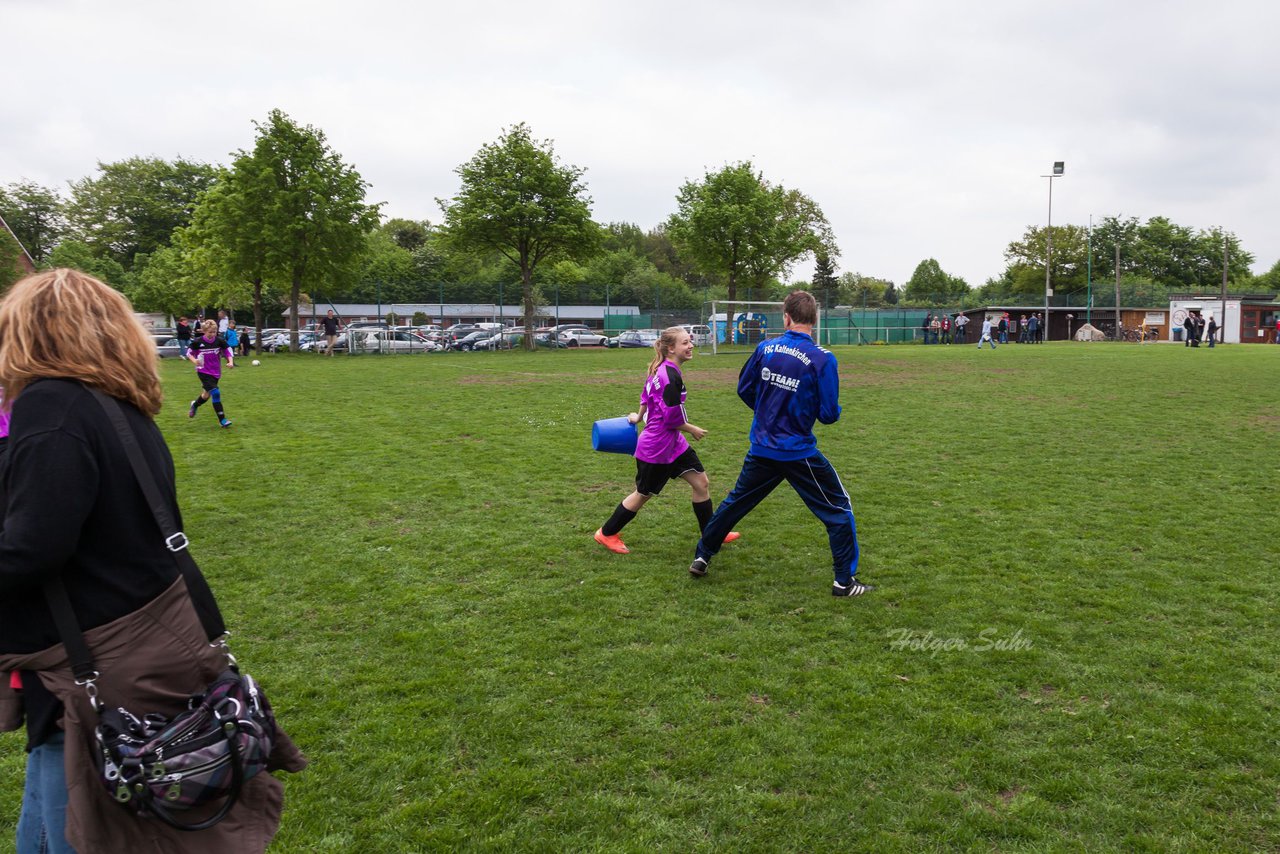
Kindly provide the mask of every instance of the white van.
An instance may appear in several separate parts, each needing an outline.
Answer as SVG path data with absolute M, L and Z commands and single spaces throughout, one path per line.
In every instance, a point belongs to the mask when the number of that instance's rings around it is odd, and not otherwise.
M 712 342 L 711 331 L 709 326 L 700 324 L 685 324 L 680 326 L 690 334 L 692 342 L 696 346 L 709 346 Z

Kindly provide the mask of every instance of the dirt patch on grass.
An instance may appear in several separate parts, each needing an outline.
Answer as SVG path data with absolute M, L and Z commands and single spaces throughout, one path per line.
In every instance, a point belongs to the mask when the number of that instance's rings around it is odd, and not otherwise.
M 1280 433 L 1280 414 L 1268 413 L 1263 413 L 1257 415 L 1250 419 L 1249 424 L 1258 429 L 1271 433 Z
M 461 385 L 499 385 L 503 386 L 536 384 L 562 382 L 567 378 L 574 384 L 589 385 L 606 385 L 629 381 L 635 376 L 634 372 L 609 371 L 583 375 L 566 375 L 562 373 L 506 372 L 499 374 L 469 374 L 456 377 L 451 381 Z

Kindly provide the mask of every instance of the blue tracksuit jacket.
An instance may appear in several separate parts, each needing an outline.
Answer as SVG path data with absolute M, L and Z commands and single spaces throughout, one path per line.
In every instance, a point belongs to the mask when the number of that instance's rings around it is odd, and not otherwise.
M 789 330 L 779 337 L 761 343 L 744 365 L 739 377 L 738 395 L 755 413 L 750 431 L 750 453 L 771 459 L 787 461 L 808 458 L 818 451 L 812 430 L 815 419 L 829 425 L 840 418 L 838 367 L 835 357 L 828 351 L 816 345 L 809 335 Z

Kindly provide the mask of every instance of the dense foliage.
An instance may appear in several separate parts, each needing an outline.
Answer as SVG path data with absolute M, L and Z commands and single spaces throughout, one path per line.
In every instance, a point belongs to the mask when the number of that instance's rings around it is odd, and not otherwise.
M 177 313 L 203 306 L 252 307 L 258 324 L 306 296 L 315 301 L 368 303 L 509 302 L 519 293 L 529 316 L 537 306 L 555 304 L 629 304 L 648 311 L 693 309 L 712 299 L 779 299 L 794 284 L 811 286 L 824 306 L 970 306 L 987 303 L 1039 301 L 1043 296 L 1048 228 L 1033 225 L 1006 246 L 1003 270 L 976 288 L 945 270 L 939 258 L 922 259 L 906 283 L 837 267 L 839 253 L 830 225 L 812 197 L 769 181 L 748 161 L 727 165 L 678 187 L 671 216 L 648 230 L 632 222 L 595 223 L 583 168 L 558 162 L 551 140 L 536 140 L 525 123 L 513 126 L 455 170 L 460 182 L 455 196 L 439 202 L 445 220 L 394 218 L 378 223 L 376 207 L 363 201 L 368 186 L 313 127 L 302 127 L 276 109 L 260 126 L 253 150 L 234 152 L 229 168 L 150 156 L 99 164 L 96 174 L 71 181 L 69 194 L 22 179 L 0 187 L 0 212 L 38 265 L 79 267 L 124 290 L 141 310 Z M 1161 305 L 1176 291 L 1218 289 L 1225 269 L 1232 290 L 1280 291 L 1280 262 L 1264 275 L 1251 276 L 1252 255 L 1222 227 L 1196 229 L 1161 218 L 1106 216 L 1090 229 L 1072 223 L 1052 226 L 1051 279 L 1057 301 L 1112 305 L 1117 295 L 1124 305 Z M 810 282 L 787 284 L 794 264 L 811 257 L 815 268 Z

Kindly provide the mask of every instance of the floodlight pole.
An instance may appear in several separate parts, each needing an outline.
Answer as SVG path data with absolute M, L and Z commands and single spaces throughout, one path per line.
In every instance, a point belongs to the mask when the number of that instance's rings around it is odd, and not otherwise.
M 1091 290 L 1092 284 L 1091 272 L 1092 262 L 1091 246 L 1092 224 L 1092 215 L 1090 215 L 1087 247 L 1087 296 L 1086 319 L 1087 324 L 1091 323 L 1092 294 Z
M 1056 161 L 1053 165 L 1052 174 L 1040 176 L 1049 179 L 1048 208 L 1048 220 L 1046 234 L 1047 242 L 1044 305 L 1044 327 L 1041 333 L 1045 342 L 1050 341 L 1049 334 L 1050 326 L 1049 303 L 1052 291 L 1051 284 L 1052 234 L 1051 228 L 1052 218 L 1052 182 L 1054 178 L 1061 177 L 1064 171 L 1064 162 Z
M 1221 336 L 1221 343 L 1225 343 L 1225 332 L 1227 308 L 1228 275 L 1229 257 L 1229 242 L 1226 234 L 1224 231 L 1223 264 L 1222 289 L 1221 292 L 1221 315 L 1219 319 L 1219 329 L 1218 331 Z

